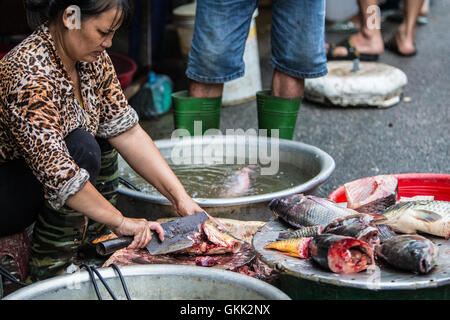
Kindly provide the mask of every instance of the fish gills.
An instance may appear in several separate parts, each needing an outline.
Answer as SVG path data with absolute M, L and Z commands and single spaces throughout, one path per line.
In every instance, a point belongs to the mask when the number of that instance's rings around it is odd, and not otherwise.
M 324 228 L 323 233 L 326 233 L 339 235 L 352 237 L 357 239 L 368 243 L 372 248 L 380 243 L 379 232 L 377 228 L 371 224 L 374 218 L 369 215 L 365 214 L 360 213 L 362 214 L 352 215 L 344 218 L 338 219 L 334 221 Z
M 273 242 L 263 248 L 270 249 L 275 249 L 282 252 L 283 254 L 299 258 L 306 258 L 309 256 L 309 252 L 308 247 L 312 237 L 306 238 L 299 238 L 283 240 Z
M 383 212 L 384 220 L 380 220 L 379 223 L 391 226 L 394 231 L 402 233 L 415 233 L 418 231 L 429 234 L 442 237 L 448 239 L 450 235 L 450 202 L 444 201 L 430 200 L 428 201 L 416 201 L 401 203 L 392 206 Z
M 425 274 L 430 272 L 435 267 L 438 256 L 438 247 L 430 240 L 418 235 L 399 235 L 389 239 L 381 245 L 376 248 L 376 255 L 392 266 L 399 269 L 409 271 L 420 274 Z
M 365 242 L 350 237 L 330 234 L 324 234 L 314 237 L 311 241 L 309 247 L 310 256 L 317 264 L 326 269 L 336 273 L 356 273 L 367 269 L 370 265 L 374 264 L 374 257 L 372 248 Z

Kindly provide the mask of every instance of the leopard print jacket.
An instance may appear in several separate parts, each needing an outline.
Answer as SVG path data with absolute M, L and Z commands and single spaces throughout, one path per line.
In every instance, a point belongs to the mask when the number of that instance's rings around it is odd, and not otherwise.
M 78 192 L 90 178 L 86 170 L 79 168 L 70 155 L 64 141 L 65 137 L 75 129 L 80 128 L 98 137 L 109 138 L 119 135 L 137 124 L 139 120 L 137 114 L 129 105 L 123 93 L 111 60 L 105 51 L 95 63 L 78 63 L 82 96 L 84 102 L 82 107 L 75 97 L 70 79 L 58 55 L 48 27 L 44 24 L 3 58 L 0 62 L 0 164 L 16 159 L 24 159 L 32 170 L 37 179 L 43 184 L 45 197 L 53 208 L 57 209 L 63 206 L 68 197 Z

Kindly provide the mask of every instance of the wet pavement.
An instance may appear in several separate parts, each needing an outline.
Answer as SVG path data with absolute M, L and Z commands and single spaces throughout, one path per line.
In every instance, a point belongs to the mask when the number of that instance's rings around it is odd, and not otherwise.
M 408 76 L 408 84 L 404 91 L 403 101 L 389 109 L 327 107 L 306 101 L 302 105 L 299 115 L 294 140 L 317 146 L 331 155 L 336 163 L 336 168 L 330 179 L 319 188 L 318 194 L 324 197 L 344 183 L 358 178 L 381 174 L 422 172 L 427 173 L 450 173 L 450 95 L 449 91 L 450 75 L 450 57 L 448 23 L 450 19 L 450 1 L 436 1 L 432 4 L 428 25 L 418 27 L 416 41 L 418 55 L 408 58 L 400 57 L 388 51 L 382 54 L 379 61 L 400 68 Z M 226 128 L 257 129 L 256 101 L 223 108 L 221 119 L 221 129 L 224 133 Z M 270 10 L 260 7 L 260 14 L 257 20 L 263 88 L 269 88 L 273 69 L 270 65 L 270 27 L 267 22 L 270 21 Z M 173 114 L 169 113 L 158 119 L 140 122 L 154 139 L 170 138 L 173 128 Z M 386 41 L 393 35 L 398 24 L 386 22 L 382 26 L 383 37 Z M 327 34 L 327 40 L 336 42 L 349 35 L 339 34 Z

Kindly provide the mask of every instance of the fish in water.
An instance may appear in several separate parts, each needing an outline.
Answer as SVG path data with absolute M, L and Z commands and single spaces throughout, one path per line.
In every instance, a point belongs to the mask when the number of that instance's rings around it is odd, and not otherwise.
M 411 271 L 415 273 L 424 274 L 428 273 L 435 267 L 438 256 L 438 247 L 430 240 L 418 235 L 397 235 L 376 248 L 375 252 L 377 257 L 379 257 L 388 264 L 396 268 L 403 270 Z
M 374 264 L 374 256 L 372 248 L 366 242 L 350 237 L 331 234 L 323 234 L 317 236 L 312 239 L 309 245 L 309 253 L 312 258 L 312 260 L 322 267 L 336 273 L 356 273 L 367 269 L 369 266 Z
M 309 254 L 309 244 L 313 237 L 309 237 L 305 238 L 295 238 L 277 241 L 276 240 L 263 248 L 270 249 L 275 249 L 282 252 L 283 254 L 299 258 L 308 258 Z
M 297 194 L 287 197 L 278 199 L 274 199 L 269 203 L 269 207 L 277 216 L 291 225 L 298 228 L 318 225 L 325 226 L 336 219 L 345 217 L 352 214 L 357 214 L 358 212 L 340 206 L 330 200 L 309 195 Z
M 431 200 L 425 201 L 416 201 L 400 203 L 390 207 L 382 213 L 382 217 L 376 220 L 376 224 L 384 224 L 390 226 L 394 231 L 402 233 L 416 233 L 417 231 L 441 237 L 448 239 L 450 235 L 450 202 L 444 201 Z
M 347 200 L 347 207 L 355 210 L 359 212 L 370 213 L 378 213 L 395 204 L 397 199 L 398 189 L 398 181 L 394 176 L 386 175 L 379 175 L 381 176 L 369 177 L 344 184 L 344 187 Z
M 203 255 L 213 255 L 229 253 L 235 253 L 239 252 L 243 244 L 243 241 L 236 238 L 226 231 L 221 229 L 217 224 L 210 220 L 208 220 L 203 223 L 202 228 L 202 234 L 198 239 L 194 239 L 195 244 L 192 247 L 175 252 L 178 254 Z
M 337 219 L 324 228 L 322 233 L 326 233 L 339 235 L 352 237 L 362 241 L 366 242 L 373 248 L 380 243 L 380 239 L 378 235 L 379 231 L 372 223 L 374 219 L 373 217 L 367 214 L 357 214 L 342 218 Z
M 250 165 L 243 168 L 238 171 L 231 176 L 228 183 L 226 183 L 226 191 L 222 193 L 222 196 L 227 198 L 234 197 L 238 197 L 243 195 L 248 192 L 251 183 L 250 180 L 250 174 L 256 172 L 257 166 L 255 165 Z
M 321 234 L 324 227 L 319 225 L 315 226 L 305 227 L 302 227 L 294 231 L 281 232 L 279 235 L 277 240 L 282 240 L 295 238 L 312 237 Z

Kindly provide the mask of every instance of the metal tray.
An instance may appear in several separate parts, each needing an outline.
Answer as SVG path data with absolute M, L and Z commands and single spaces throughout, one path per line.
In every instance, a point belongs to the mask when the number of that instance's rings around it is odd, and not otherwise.
M 278 251 L 270 249 L 264 249 L 264 246 L 271 242 L 276 240 L 280 232 L 289 230 L 285 224 L 276 219 L 267 223 L 254 235 L 252 243 L 260 259 L 271 267 L 286 273 L 295 277 L 331 285 L 372 290 L 412 290 L 417 289 L 441 287 L 450 284 L 450 241 L 440 238 L 426 236 L 435 243 L 439 248 L 439 256 L 437 265 L 428 275 L 418 275 L 411 273 L 395 270 L 387 266 L 376 266 L 370 270 L 365 271 L 353 274 L 338 274 L 321 269 L 309 259 L 301 259 L 285 255 Z

